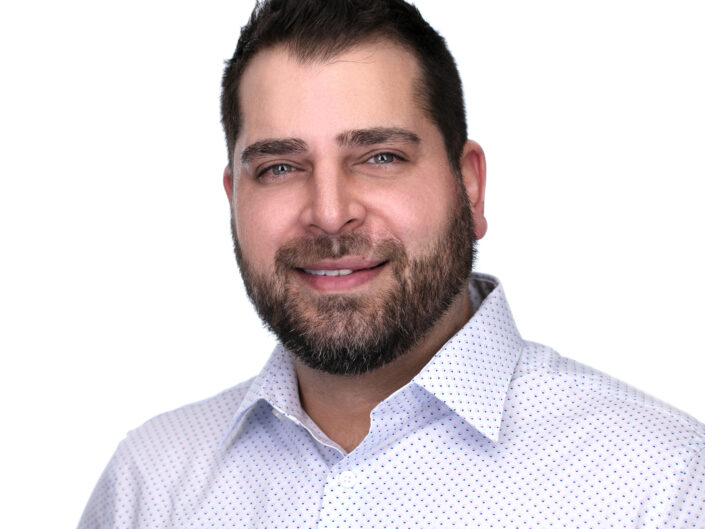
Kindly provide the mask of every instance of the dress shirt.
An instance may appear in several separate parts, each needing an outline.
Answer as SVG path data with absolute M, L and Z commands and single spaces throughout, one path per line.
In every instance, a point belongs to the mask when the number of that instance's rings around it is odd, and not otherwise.
M 79 529 L 136 528 L 481 528 L 620 528 L 705 528 L 705 426 L 687 415 L 608 376 L 562 356 L 547 347 L 523 340 L 516 328 L 501 285 L 491 276 L 473 274 L 469 287 L 475 314 L 410 382 L 376 406 L 370 416 L 370 432 L 350 454 L 326 436 L 301 408 L 293 362 L 282 346 L 277 346 L 260 375 L 212 398 L 156 417 L 130 433 L 118 448 L 99 481 L 79 525 Z

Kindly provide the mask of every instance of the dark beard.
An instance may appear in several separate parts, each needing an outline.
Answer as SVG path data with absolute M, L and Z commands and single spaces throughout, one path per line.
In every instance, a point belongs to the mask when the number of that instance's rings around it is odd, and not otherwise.
M 291 353 L 311 368 L 337 375 L 357 375 L 376 369 L 392 361 L 415 345 L 445 313 L 461 290 L 466 288 L 474 259 L 475 245 L 469 201 L 461 187 L 448 227 L 426 256 L 410 259 L 400 241 L 390 239 L 374 242 L 364 233 L 350 232 L 337 237 L 323 236 L 297 239 L 280 248 L 275 255 L 275 275 L 271 277 L 255 272 L 242 254 L 233 228 L 233 237 L 236 257 L 247 292 L 261 319 Z M 395 281 L 391 286 L 373 295 L 311 294 L 300 290 L 291 279 L 296 269 L 320 260 L 340 258 L 347 255 L 371 255 L 375 260 L 386 261 L 391 268 Z

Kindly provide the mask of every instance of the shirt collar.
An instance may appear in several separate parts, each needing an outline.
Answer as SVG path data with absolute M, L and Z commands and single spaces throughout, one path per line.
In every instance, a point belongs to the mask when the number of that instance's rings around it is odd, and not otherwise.
M 505 403 L 510 383 L 523 347 L 523 341 L 515 324 L 501 284 L 494 277 L 482 274 L 473 274 L 469 286 L 475 312 L 466 325 L 451 338 L 412 381 L 436 397 L 483 435 L 494 442 L 498 440 Z
M 267 362 L 258 375 L 252 381 L 235 414 L 228 432 L 222 441 L 221 446 L 227 446 L 234 440 L 245 425 L 247 416 L 259 401 L 266 401 L 275 411 L 300 423 L 304 422 L 304 413 L 301 407 L 298 389 L 298 383 L 293 362 L 289 354 L 280 342 L 274 349 Z
M 448 341 L 412 381 L 433 395 L 494 443 L 498 440 L 502 416 L 509 385 L 521 351 L 523 342 L 516 327 L 501 285 L 497 279 L 488 275 L 473 273 L 469 285 L 470 296 L 475 312 L 465 326 Z M 283 346 L 278 344 L 258 376 L 254 378 L 235 415 L 221 446 L 229 445 L 245 425 L 248 414 L 259 401 L 265 401 L 279 413 L 301 424 L 307 423 L 307 417 L 300 404 L 298 384 L 292 359 Z

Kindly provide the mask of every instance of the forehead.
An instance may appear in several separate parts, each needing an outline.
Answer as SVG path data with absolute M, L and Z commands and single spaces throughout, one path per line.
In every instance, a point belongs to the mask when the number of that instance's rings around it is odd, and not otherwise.
M 313 136 L 333 138 L 345 130 L 373 127 L 410 127 L 424 118 L 418 99 L 420 68 L 415 57 L 401 46 L 387 41 L 362 43 L 332 58 L 302 62 L 284 47 L 276 47 L 259 52 L 247 67 L 241 80 L 240 92 L 241 130 L 236 147 L 270 137 L 296 137 L 309 138 Z

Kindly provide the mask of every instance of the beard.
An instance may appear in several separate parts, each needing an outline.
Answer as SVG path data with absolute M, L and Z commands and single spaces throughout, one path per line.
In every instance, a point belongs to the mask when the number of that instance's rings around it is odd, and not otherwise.
M 446 312 L 457 296 L 467 285 L 475 255 L 475 243 L 469 202 L 461 184 L 445 230 L 425 255 L 410 258 L 401 242 L 395 239 L 372 240 L 365 232 L 351 232 L 336 236 L 326 235 L 296 239 L 281 247 L 275 254 L 275 272 L 273 276 L 257 272 L 241 252 L 233 222 L 232 231 L 236 258 L 247 293 L 261 319 L 290 353 L 311 368 L 335 375 L 359 375 L 389 363 L 416 345 Z M 345 256 L 370 256 L 391 269 L 393 281 L 378 290 L 361 294 L 323 294 L 301 289 L 301 282 L 291 277 L 309 264 L 325 259 L 338 259 Z

